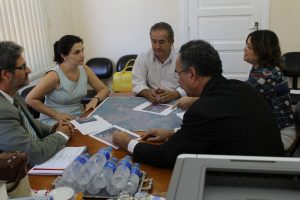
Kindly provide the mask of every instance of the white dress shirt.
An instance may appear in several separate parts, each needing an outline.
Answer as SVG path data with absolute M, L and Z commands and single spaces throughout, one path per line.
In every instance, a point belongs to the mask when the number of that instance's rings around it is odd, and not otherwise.
M 143 89 L 156 89 L 158 88 L 166 90 L 173 91 L 177 90 L 181 96 L 185 96 L 184 90 L 179 86 L 178 79 L 175 74 L 175 65 L 176 61 L 177 51 L 172 47 L 171 51 L 169 56 L 164 63 L 161 63 L 158 58 L 156 58 L 152 49 L 149 50 L 145 53 L 139 55 L 135 61 L 134 66 L 132 72 L 132 79 L 133 87 L 132 91 L 136 94 L 140 93 Z

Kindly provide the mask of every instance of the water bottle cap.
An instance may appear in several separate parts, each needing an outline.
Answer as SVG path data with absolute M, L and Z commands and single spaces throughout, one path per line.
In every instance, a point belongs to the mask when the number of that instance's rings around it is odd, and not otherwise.
M 133 167 L 135 167 L 140 168 L 140 164 L 138 163 L 134 163 Z
M 126 158 L 131 160 L 131 156 L 128 155 L 123 158 Z
M 118 159 L 114 157 L 112 157 L 111 160 L 117 163 L 118 161 Z
M 112 147 L 110 146 L 107 147 L 108 150 L 112 150 Z
M 85 164 L 87 161 L 88 160 L 82 157 L 80 160 L 79 160 L 81 164 Z

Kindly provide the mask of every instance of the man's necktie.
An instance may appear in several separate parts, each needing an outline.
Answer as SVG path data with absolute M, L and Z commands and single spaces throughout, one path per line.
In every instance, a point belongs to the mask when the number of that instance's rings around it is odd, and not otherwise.
M 22 110 L 21 107 L 16 99 L 14 99 L 14 103 L 13 101 L 14 106 L 18 108 L 19 114 L 23 124 L 24 124 L 28 132 L 34 140 L 38 140 L 38 138 L 34 129 L 29 122 L 28 119 L 25 114 Z

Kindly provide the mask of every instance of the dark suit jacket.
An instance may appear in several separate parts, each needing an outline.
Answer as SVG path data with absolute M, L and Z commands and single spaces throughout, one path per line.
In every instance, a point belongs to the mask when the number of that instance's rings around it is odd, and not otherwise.
M 215 154 L 238 155 L 269 156 L 283 156 L 283 146 L 281 140 L 280 131 L 277 126 L 275 119 L 271 110 L 260 93 L 250 86 L 238 80 L 228 80 L 222 76 L 216 76 L 211 79 L 205 87 L 200 97 L 185 113 L 182 126 L 168 141 L 161 145 L 139 143 L 134 147 L 133 157 L 134 161 L 141 162 L 160 167 L 172 167 L 174 164 L 178 155 L 185 153 L 200 154 Z
M 47 160 L 64 146 L 68 142 L 64 137 L 57 133 L 52 134 L 51 127 L 42 123 L 39 121 L 34 119 L 27 108 L 22 98 L 18 94 L 15 96 L 28 120 L 31 124 L 40 139 L 36 141 L 30 136 L 26 128 L 21 119 L 17 108 L 13 105 L 0 93 L 0 148 L 4 151 L 21 151 L 27 153 L 29 156 L 29 163 L 33 165 L 41 163 Z

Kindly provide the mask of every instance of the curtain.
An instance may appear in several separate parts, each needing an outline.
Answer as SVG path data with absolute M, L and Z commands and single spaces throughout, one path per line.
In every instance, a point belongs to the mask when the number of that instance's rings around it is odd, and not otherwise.
M 44 0 L 0 0 L 0 39 L 1 41 L 5 40 L 14 41 L 24 47 L 24 56 L 25 56 L 27 65 L 30 67 L 32 72 L 29 76 L 30 80 L 34 80 L 42 76 L 52 63 L 51 58 L 51 48 L 48 30 L 47 21 L 45 2 Z

